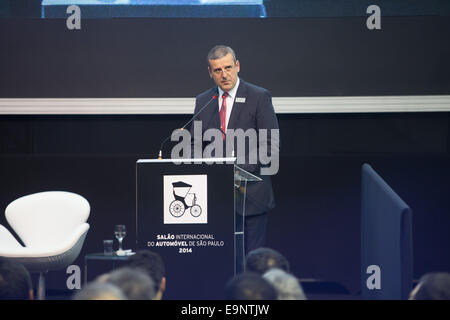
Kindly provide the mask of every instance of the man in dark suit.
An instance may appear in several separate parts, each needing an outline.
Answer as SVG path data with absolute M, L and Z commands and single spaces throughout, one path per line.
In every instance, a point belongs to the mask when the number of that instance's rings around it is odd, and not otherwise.
M 217 86 L 202 93 L 196 97 L 195 114 L 210 101 L 210 104 L 200 113 L 196 119 L 202 121 L 202 132 L 212 128 L 222 130 L 224 140 L 231 140 L 228 135 L 228 131 L 242 129 L 245 133 L 254 130 L 257 134 L 257 145 L 253 148 L 248 138 L 245 142 L 245 163 L 239 163 L 240 155 L 238 154 L 238 165 L 261 178 L 262 182 L 251 182 L 247 183 L 245 214 L 245 253 L 264 245 L 267 222 L 267 212 L 275 206 L 274 196 L 270 176 L 278 171 L 278 163 L 275 169 L 264 173 L 266 163 L 262 163 L 259 157 L 256 163 L 249 160 L 253 156 L 260 156 L 261 142 L 267 146 L 268 154 L 275 155 L 278 162 L 279 143 L 278 123 L 272 102 L 271 94 L 265 89 L 246 82 L 238 77 L 240 69 L 240 64 L 234 52 L 230 47 L 219 45 L 211 49 L 207 57 L 209 74 Z M 267 139 L 258 134 L 262 128 L 267 130 Z M 235 137 L 233 137 L 233 150 L 237 150 Z M 212 98 L 215 95 L 217 99 Z

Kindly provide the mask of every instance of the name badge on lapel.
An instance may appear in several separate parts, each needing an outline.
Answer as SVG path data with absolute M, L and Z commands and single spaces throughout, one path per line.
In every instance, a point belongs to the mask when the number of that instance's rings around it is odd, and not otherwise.
M 236 97 L 236 102 L 239 103 L 245 103 L 246 102 L 246 98 L 244 97 Z

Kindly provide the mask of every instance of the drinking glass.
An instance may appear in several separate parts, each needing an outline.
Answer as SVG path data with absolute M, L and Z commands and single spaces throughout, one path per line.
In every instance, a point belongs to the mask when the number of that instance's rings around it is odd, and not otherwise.
M 113 253 L 113 240 L 103 240 L 104 250 L 104 254 L 107 255 L 112 255 Z
M 117 225 L 116 224 L 114 234 L 115 232 L 115 237 L 118 239 L 119 243 L 119 252 L 123 251 L 122 246 L 122 242 L 123 240 L 126 235 L 126 229 L 125 225 Z

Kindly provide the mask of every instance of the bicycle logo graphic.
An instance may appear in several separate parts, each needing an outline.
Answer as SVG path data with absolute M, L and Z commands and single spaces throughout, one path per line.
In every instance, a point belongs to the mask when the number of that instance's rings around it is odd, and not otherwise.
M 193 217 L 199 217 L 202 212 L 202 208 L 196 204 L 197 198 L 195 193 L 189 193 L 192 187 L 192 185 L 186 183 L 181 181 L 172 183 L 173 189 L 173 194 L 175 199 L 170 203 L 169 210 L 170 214 L 174 217 L 178 218 L 184 215 L 185 211 L 189 209 L 190 213 Z

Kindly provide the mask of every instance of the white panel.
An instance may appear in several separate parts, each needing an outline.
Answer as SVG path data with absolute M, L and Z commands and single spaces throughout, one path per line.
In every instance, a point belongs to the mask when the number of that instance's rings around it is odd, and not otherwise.
M 98 99 L 56 99 L 42 98 L 40 99 L 0 99 L 0 114 L 62 114 L 87 114 L 192 114 L 194 110 L 195 98 L 157 98 L 123 99 L 102 98 Z M 439 112 L 450 111 L 450 95 L 430 95 L 428 96 L 375 96 L 353 97 L 274 97 L 273 102 L 276 112 L 280 114 L 285 113 L 346 113 L 401 112 Z

